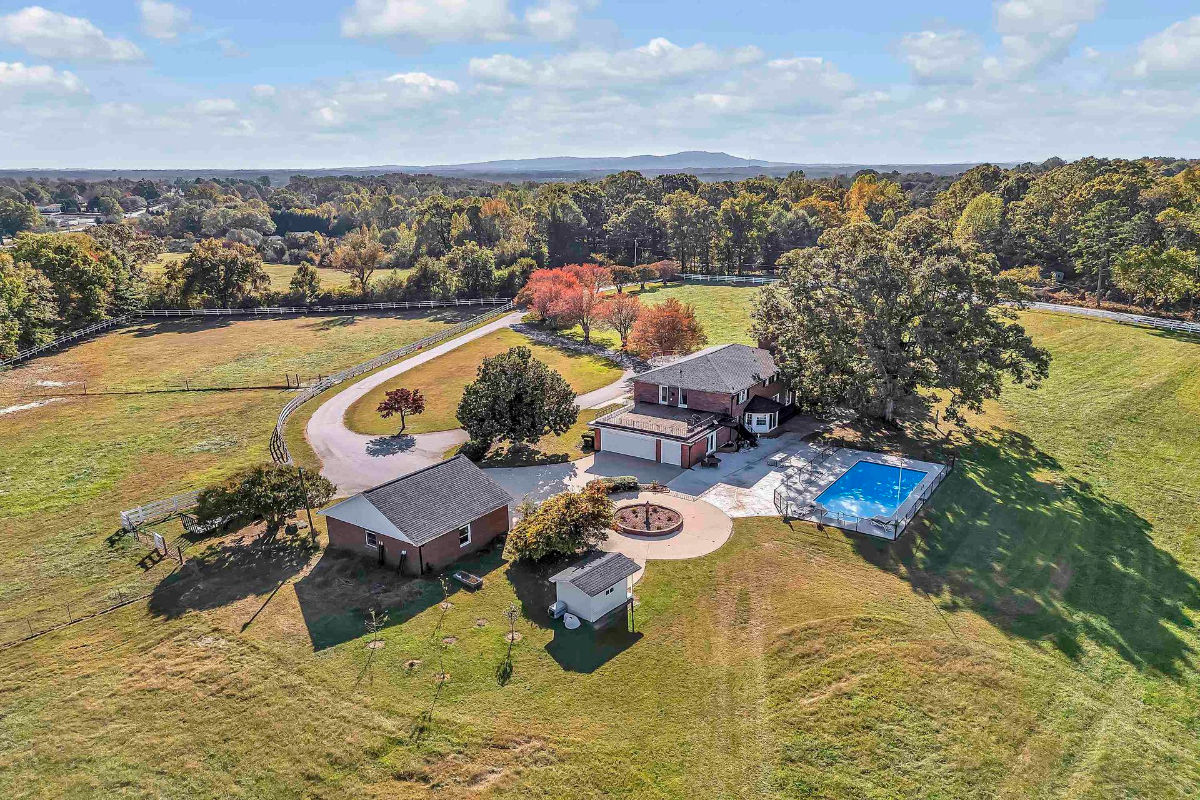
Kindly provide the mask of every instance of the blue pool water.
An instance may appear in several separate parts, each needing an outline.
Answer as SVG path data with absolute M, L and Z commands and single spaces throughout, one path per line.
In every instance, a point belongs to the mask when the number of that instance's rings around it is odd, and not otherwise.
M 859 461 L 817 497 L 815 501 L 831 512 L 838 512 L 860 517 L 889 517 L 902 505 L 912 491 L 926 476 L 925 472 L 867 461 Z

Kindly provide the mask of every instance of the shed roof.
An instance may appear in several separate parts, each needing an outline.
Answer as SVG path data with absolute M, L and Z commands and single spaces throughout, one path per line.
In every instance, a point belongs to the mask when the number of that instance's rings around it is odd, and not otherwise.
M 401 537 L 415 545 L 422 545 L 448 532 L 459 529 L 487 514 L 512 502 L 512 497 L 482 470 L 462 455 L 449 460 L 418 470 L 366 491 L 324 511 L 326 515 L 340 519 L 339 508 L 345 505 L 350 513 L 360 496 L 390 524 Z M 358 517 L 345 521 L 361 524 Z
M 554 583 L 563 582 L 570 583 L 590 597 L 595 597 L 641 570 L 638 564 L 624 554 L 616 552 L 592 554 L 577 564 L 551 577 L 550 581 Z
M 636 377 L 637 381 L 680 387 L 689 390 L 737 393 L 776 373 L 777 368 L 773 358 L 767 350 L 742 344 L 728 344 L 707 348 L 668 365 L 648 371 Z

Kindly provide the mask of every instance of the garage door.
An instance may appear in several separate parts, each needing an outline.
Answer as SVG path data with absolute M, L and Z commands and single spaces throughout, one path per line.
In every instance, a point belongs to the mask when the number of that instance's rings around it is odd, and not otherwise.
M 678 442 L 664 439 L 661 446 L 661 459 L 663 463 L 677 466 L 681 466 L 682 445 Z
M 603 451 L 616 453 L 656 461 L 656 439 L 653 437 L 610 430 L 604 430 L 601 437 L 601 447 Z

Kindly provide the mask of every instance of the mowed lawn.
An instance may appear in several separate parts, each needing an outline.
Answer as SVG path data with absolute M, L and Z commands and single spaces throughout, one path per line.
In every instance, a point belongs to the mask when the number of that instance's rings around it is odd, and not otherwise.
M 694 306 L 710 345 L 733 343 L 755 344 L 750 332 L 753 297 L 762 287 L 702 284 L 650 284 L 645 292 L 640 291 L 637 286 L 625 287 L 625 293 L 637 295 L 645 305 L 655 305 L 669 298 Z M 619 335 L 599 327 L 592 330 L 591 337 L 593 342 L 613 348 L 620 347 Z M 582 340 L 582 330 L 575 326 L 564 333 Z
M 506 352 L 512 347 L 523 346 L 530 348 L 534 356 L 562 375 L 579 395 L 611 384 L 620 378 L 622 369 L 606 358 L 572 352 L 536 343 L 519 333 L 505 329 L 483 336 L 429 362 L 420 365 L 374 388 L 351 406 L 346 415 L 346 423 L 350 429 L 363 434 L 391 434 L 399 431 L 399 416 L 383 419 L 376 410 L 388 391 L 398 388 L 419 389 L 426 399 L 426 410 L 422 414 L 408 417 L 406 432 L 413 434 L 449 430 L 460 427 L 456 414 L 465 386 L 475 380 L 479 367 L 485 359 Z
M 270 288 L 277 292 L 287 292 L 297 266 L 292 264 L 265 262 L 263 266 L 270 279 Z M 323 289 L 334 289 L 352 286 L 354 280 L 350 274 L 327 268 L 318 268 L 318 275 Z M 164 253 L 155 261 L 146 266 L 146 272 L 151 275 L 162 274 L 169 263 L 181 261 L 186 258 L 188 254 L 178 253 Z M 372 281 L 391 274 L 392 270 L 380 270 L 374 274 Z M 401 270 L 400 274 L 405 274 L 411 270 Z
M 8 640 L 9 622 L 33 610 L 65 616 L 64 602 L 94 602 L 108 589 L 139 587 L 144 581 L 135 547 L 126 540 L 106 541 L 117 528 L 119 510 L 206 485 L 236 468 L 268 459 L 268 437 L 279 410 L 292 395 L 279 389 L 242 391 L 70 396 L 36 407 L 0 415 L 0 520 L 0 543 L 6 556 L 0 560 L 0 639 Z M 150 323 L 109 333 L 65 351 L 0 374 L 0 410 L 46 400 L 28 396 L 114 387 L 178 385 L 186 378 L 197 384 L 283 382 L 283 373 L 327 374 L 451 326 L 465 317 L 458 312 L 400 316 L 310 317 L 236 321 L 190 320 Z
M 1200 593 L 1196 540 L 1200 530 L 1200 343 L 1100 321 L 1030 312 L 1023 320 L 1056 360 L 1041 390 L 1009 389 L 960 444 L 960 461 L 923 518 L 898 546 L 769 518 L 737 520 L 731 541 L 704 559 L 652 562 L 636 588 L 635 635 L 576 636 L 544 618 L 554 564 L 530 571 L 487 553 L 464 565 L 486 577 L 481 593 L 454 592 L 446 609 L 434 580 L 408 581 L 285 536 L 270 545 L 236 535 L 215 542 L 184 575 L 157 583 L 151 600 L 0 653 L 0 797 L 117 796 L 623 798 L 1190 798 L 1200 784 L 1200 683 L 1195 669 Z M 390 610 L 381 649 L 367 650 L 363 611 L 375 603 Z M 515 601 L 522 612 L 507 679 L 504 608 Z M 65 473 L 46 482 L 71 486 Z

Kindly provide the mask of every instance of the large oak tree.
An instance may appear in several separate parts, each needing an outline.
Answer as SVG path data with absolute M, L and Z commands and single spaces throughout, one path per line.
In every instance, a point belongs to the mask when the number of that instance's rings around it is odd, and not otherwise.
M 822 235 L 821 247 L 801 251 L 793 257 L 782 281 L 762 291 L 753 310 L 755 336 L 774 345 L 777 362 L 804 404 L 816 408 L 845 407 L 892 422 L 897 402 L 924 389 L 944 390 L 948 398 L 947 417 L 961 421 L 963 409 L 979 411 L 984 400 L 998 396 L 1006 377 L 1033 387 L 1048 374 L 1049 354 L 1034 346 L 1004 301 L 1017 299 L 1016 289 L 996 277 L 987 266 L 985 256 L 954 241 L 944 226 L 923 212 L 904 218 L 891 233 L 872 223 L 858 223 Z

